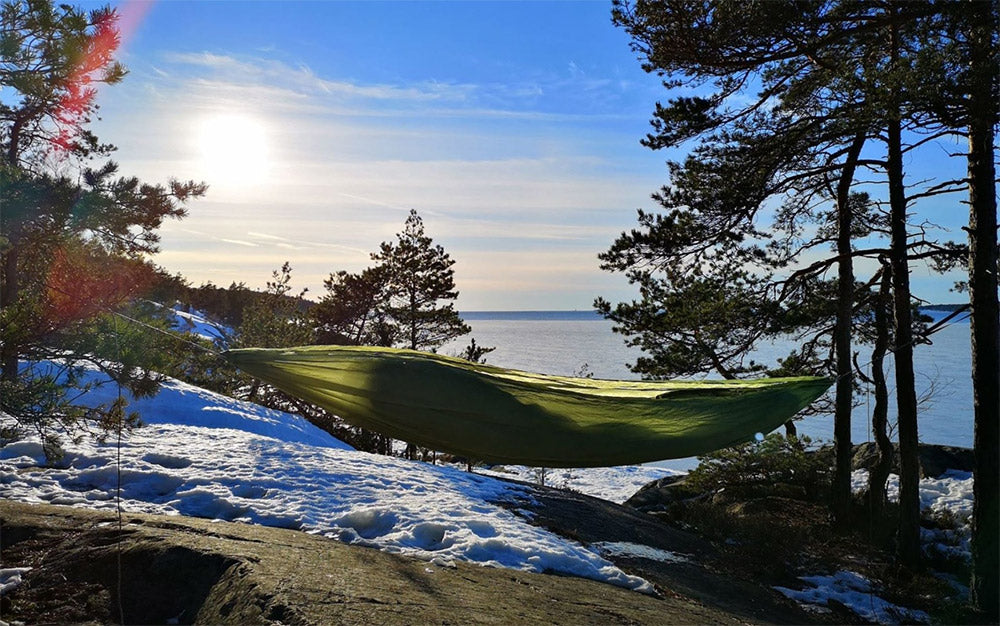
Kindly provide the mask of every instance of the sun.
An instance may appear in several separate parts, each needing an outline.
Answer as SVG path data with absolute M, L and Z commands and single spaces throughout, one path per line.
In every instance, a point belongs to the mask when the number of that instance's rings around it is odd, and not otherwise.
M 204 119 L 198 128 L 197 143 L 205 178 L 209 185 L 234 186 L 251 185 L 261 182 L 266 177 L 268 166 L 268 146 L 264 123 L 252 117 L 240 114 L 219 114 Z

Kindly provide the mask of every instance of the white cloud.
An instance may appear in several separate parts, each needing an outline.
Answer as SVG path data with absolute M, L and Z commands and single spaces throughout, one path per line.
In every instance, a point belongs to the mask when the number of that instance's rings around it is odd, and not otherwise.
M 256 239 L 260 239 L 282 241 L 288 241 L 286 238 L 280 237 L 274 235 L 250 231 L 246 233 L 250 237 Z
M 219 241 L 227 243 L 230 243 L 248 247 L 257 247 L 257 244 L 250 242 L 240 240 L 225 238 L 219 238 Z
M 321 78 L 303 63 L 294 67 L 277 60 L 262 58 L 241 58 L 204 52 L 200 53 L 167 53 L 164 60 L 177 65 L 208 68 L 231 82 L 253 82 L 281 86 L 301 94 L 318 93 L 346 98 L 366 100 L 416 101 L 465 101 L 476 91 L 476 86 L 435 81 L 422 81 L 407 85 L 367 84 Z

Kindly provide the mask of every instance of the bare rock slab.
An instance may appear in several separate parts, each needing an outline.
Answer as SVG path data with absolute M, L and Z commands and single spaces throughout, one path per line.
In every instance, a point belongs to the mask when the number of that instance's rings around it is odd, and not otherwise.
M 0 616 L 5 621 L 64 623 L 345 624 L 645 624 L 778 622 L 761 615 L 754 619 L 703 594 L 697 599 L 667 589 L 655 597 L 593 581 L 462 564 L 443 568 L 424 561 L 345 544 L 303 532 L 174 516 L 125 514 L 121 530 L 113 514 L 76 508 L 0 501 L 0 539 L 3 567 L 30 567 L 21 586 L 4 596 Z M 719 594 L 732 594 L 736 589 L 722 587 Z M 668 583 L 670 577 L 659 577 L 658 584 Z M 639 534 L 655 532 L 651 525 Z

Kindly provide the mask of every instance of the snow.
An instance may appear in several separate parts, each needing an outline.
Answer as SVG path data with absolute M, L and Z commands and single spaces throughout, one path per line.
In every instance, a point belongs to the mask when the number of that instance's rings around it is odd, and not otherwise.
M 813 586 L 799 591 L 783 587 L 774 587 L 781 593 L 807 606 L 823 607 L 820 611 L 824 611 L 829 600 L 835 600 L 846 606 L 863 619 L 869 622 L 882 624 L 893 623 L 930 623 L 930 616 L 923 611 L 907 609 L 891 603 L 875 595 L 876 590 L 866 577 L 851 571 L 840 571 L 831 576 L 813 576 L 799 577 L 803 581 Z
M 689 556 L 645 545 L 628 542 L 599 542 L 590 545 L 607 555 L 618 556 L 630 558 L 642 558 L 669 563 L 680 563 L 692 561 Z
M 938 478 L 925 478 L 920 481 L 919 496 L 922 510 L 932 515 L 944 514 L 954 519 L 958 527 L 938 529 L 921 528 L 921 541 L 925 552 L 939 554 L 966 561 L 970 560 L 969 517 L 972 513 L 973 491 L 973 476 L 968 472 L 950 470 Z M 829 576 L 807 576 L 799 579 L 812 586 L 801 590 L 795 590 L 784 587 L 774 587 L 780 592 L 813 610 L 824 611 L 830 599 L 840 602 L 864 619 L 876 623 L 928 623 L 931 618 L 925 612 L 899 607 L 879 597 L 876 590 L 868 579 L 854 572 L 841 571 Z M 856 493 L 867 490 L 868 471 L 863 469 L 852 472 L 852 490 Z M 899 475 L 890 474 L 887 484 L 887 496 L 892 501 L 899 501 Z M 960 585 L 956 585 L 956 590 L 968 592 Z
M 949 511 L 961 519 L 971 516 L 973 500 L 973 477 L 971 473 L 955 470 L 949 470 L 937 478 L 925 478 L 920 480 L 919 491 L 921 509 L 939 512 Z M 860 469 L 852 473 L 852 490 L 857 493 L 867 490 L 868 470 Z M 899 501 L 899 475 L 890 474 L 887 483 L 887 496 L 890 501 Z
M 626 574 L 595 550 L 535 526 L 499 503 L 526 503 L 531 497 L 528 488 L 453 468 L 358 452 L 299 417 L 238 401 L 168 378 L 157 396 L 133 401 L 128 408 L 138 410 L 145 425 L 124 439 L 121 449 L 121 501 L 125 511 L 194 516 L 303 530 L 344 542 L 417 557 L 443 565 L 459 561 L 538 572 L 548 571 L 594 579 L 651 594 L 653 587 L 644 579 Z M 113 510 L 118 486 L 117 449 L 113 442 L 66 443 L 66 456 L 54 467 L 44 468 L 45 458 L 39 441 L 29 437 L 0 449 L 0 497 L 14 500 Z M 102 384 L 86 394 L 85 401 L 94 404 L 112 401 L 118 392 L 114 385 Z M 102 376 L 91 370 L 87 375 L 97 381 Z
M 170 310 L 173 320 L 173 329 L 181 332 L 185 332 L 213 342 L 224 342 L 228 334 L 232 334 L 230 330 L 209 320 L 207 315 L 195 309 L 192 309 L 178 302 Z
M 949 511 L 961 518 L 965 518 L 972 515 L 973 496 L 973 487 L 974 481 L 972 473 L 955 470 L 949 470 L 943 475 L 935 479 L 922 479 L 920 485 L 920 495 L 922 508 L 938 511 Z M 898 475 L 896 477 L 895 498 L 898 498 Z
M 15 568 L 0 568 L 0 596 L 10 592 L 17 588 L 22 582 L 22 575 L 32 569 L 31 567 L 17 567 Z
M 537 484 L 544 472 L 544 485 L 574 491 L 620 504 L 624 502 L 646 484 L 664 477 L 684 473 L 675 470 L 653 466 L 623 466 L 603 468 L 571 468 L 547 469 L 509 465 L 499 465 L 484 469 L 476 469 L 480 473 Z
M 967 562 L 971 560 L 971 518 L 974 498 L 973 494 L 974 482 L 972 473 L 956 470 L 948 470 L 938 478 L 924 478 L 920 480 L 919 493 L 921 509 L 930 517 L 943 517 L 952 521 L 954 528 L 933 528 L 921 527 L 920 532 L 923 549 L 926 554 L 941 555 L 951 559 Z M 867 470 L 856 470 L 852 475 L 852 491 L 859 492 L 867 489 L 868 474 Z M 890 474 L 887 483 L 887 496 L 890 501 L 899 501 L 899 475 Z

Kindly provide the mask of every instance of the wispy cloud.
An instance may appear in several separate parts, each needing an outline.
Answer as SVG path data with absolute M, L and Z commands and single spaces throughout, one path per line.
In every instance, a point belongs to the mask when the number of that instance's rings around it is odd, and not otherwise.
M 310 247 L 325 248 L 344 251 L 350 253 L 355 258 L 359 255 L 368 255 L 370 251 L 361 248 L 326 242 L 304 241 L 304 243 Z
M 218 238 L 219 241 L 227 243 L 230 243 L 243 246 L 252 247 L 258 247 L 258 244 L 241 240 L 232 239 L 226 238 Z
M 571 62 L 569 75 L 540 77 L 512 82 L 465 83 L 431 80 L 423 80 L 394 84 L 354 81 L 322 77 L 305 64 L 291 65 L 282 61 L 263 57 L 222 55 L 208 52 L 171 52 L 163 55 L 161 62 L 173 68 L 169 73 L 158 67 L 153 70 L 162 76 L 192 79 L 203 97 L 256 103 L 267 108 L 287 109 L 363 117 L 411 117 L 417 109 L 422 117 L 502 119 L 531 121 L 570 122 L 630 119 L 619 107 L 606 106 L 600 111 L 594 110 L 594 103 L 607 103 L 619 97 L 627 84 L 613 78 L 589 76 Z M 543 102 L 560 101 L 568 94 L 586 94 L 577 107 L 560 107 L 556 110 Z
M 342 197 L 354 200 L 359 200 L 365 203 L 388 208 L 400 211 L 407 212 L 410 210 L 408 207 L 381 201 L 359 195 L 342 192 L 338 192 L 338 195 Z
M 285 242 L 290 241 L 286 238 L 270 234 L 248 231 L 247 234 L 250 238 L 259 239 L 272 240 Z
M 302 93 L 320 93 L 348 98 L 369 100 L 412 101 L 462 101 L 468 99 L 477 89 L 475 85 L 430 81 L 421 81 L 403 85 L 381 84 L 370 84 L 322 78 L 305 64 L 294 66 L 272 59 L 257 57 L 240 58 L 204 52 L 188 53 L 169 53 L 164 56 L 166 61 L 181 66 L 193 66 L 213 70 L 217 76 L 233 80 L 250 81 L 283 86 Z

